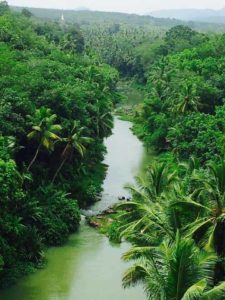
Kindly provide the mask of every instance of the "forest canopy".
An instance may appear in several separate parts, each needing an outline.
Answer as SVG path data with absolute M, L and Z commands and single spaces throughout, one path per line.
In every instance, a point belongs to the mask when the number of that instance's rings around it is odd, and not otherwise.
M 104 139 L 112 134 L 115 107 L 122 117 L 133 122 L 133 131 L 141 139 L 153 158 L 143 177 L 137 177 L 137 185 L 128 187 L 132 198 L 117 205 L 117 213 L 109 229 L 109 238 L 116 237 L 117 241 L 124 239 L 132 243 L 132 248 L 123 256 L 123 260 L 135 262 L 122 278 L 125 288 L 142 282 L 149 299 L 182 300 L 224 299 L 225 287 L 225 226 L 225 163 L 224 159 L 225 125 L 225 42 L 224 25 L 189 23 L 172 20 L 164 20 L 143 16 L 110 13 L 65 11 L 65 16 L 61 19 L 61 11 L 23 8 L 10 8 L 4 0 L 0 4 L 0 231 L 0 285 L 4 286 L 43 263 L 45 246 L 62 245 L 69 235 L 77 230 L 81 219 L 80 211 L 100 198 L 106 167 L 103 163 L 105 152 Z M 138 104 L 127 109 L 118 105 L 126 98 L 117 91 L 127 83 L 144 96 Z
M 78 27 L 65 26 L 55 23 L 46 23 L 36 20 L 31 20 L 32 15 L 25 10 L 20 14 L 15 14 L 11 12 L 6 2 L 0 2 L 0 9 L 0 160 L 0 181 L 1 185 L 0 198 L 0 255 L 1 269 L 0 273 L 1 285 L 12 281 L 35 265 L 43 261 L 43 250 L 46 245 L 60 245 L 65 241 L 69 234 L 78 228 L 80 217 L 79 206 L 83 207 L 95 201 L 101 191 L 101 186 L 105 171 L 105 167 L 102 162 L 105 151 L 103 139 L 111 134 L 113 123 L 112 111 L 119 98 L 115 88 L 118 78 L 118 71 L 105 64 L 96 62 L 83 54 L 84 42 L 82 35 Z

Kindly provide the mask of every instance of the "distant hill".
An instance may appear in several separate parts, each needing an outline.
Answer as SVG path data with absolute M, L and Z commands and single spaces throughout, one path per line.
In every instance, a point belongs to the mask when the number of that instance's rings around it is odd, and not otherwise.
M 150 26 L 162 29 L 168 29 L 174 26 L 179 25 L 187 25 L 196 30 L 205 31 L 212 31 L 225 32 L 225 24 L 218 24 L 195 22 L 191 21 L 189 22 L 185 22 L 181 20 L 166 18 L 157 18 L 149 15 L 143 16 L 138 15 L 134 14 L 129 14 L 113 12 L 108 12 L 92 11 L 85 8 L 80 8 L 79 11 L 77 10 L 46 9 L 42 8 L 33 8 L 25 7 L 35 16 L 43 19 L 58 20 L 61 18 L 62 12 L 64 16 L 66 22 L 77 23 L 86 26 L 96 24 L 108 23 L 115 24 L 126 24 L 134 26 Z M 20 13 L 24 7 L 18 7 L 12 6 L 11 9 Z
M 82 7 L 78 7 L 73 10 L 77 11 L 91 11 L 91 9 L 90 8 L 81 6 Z
M 129 14 L 113 12 L 91 11 L 91 10 L 76 8 L 78 9 L 70 10 L 52 9 L 24 7 L 27 9 L 35 16 L 40 18 L 57 20 L 60 19 L 62 13 L 63 13 L 66 21 L 71 22 L 75 21 L 80 24 L 85 23 L 83 24 L 102 23 L 123 23 L 137 25 L 150 25 L 148 24 L 159 26 L 165 26 L 169 25 L 173 26 L 183 23 L 178 20 L 168 20 L 162 19 L 162 20 L 149 16 L 142 16 L 134 14 Z M 11 9 L 17 11 L 22 11 L 23 7 L 18 7 L 12 6 Z
M 225 6 L 224 8 L 220 10 L 206 9 L 189 9 L 161 10 L 150 12 L 149 15 L 155 17 L 159 18 L 163 18 L 178 19 L 186 21 L 193 21 L 210 22 L 221 23 L 225 23 Z

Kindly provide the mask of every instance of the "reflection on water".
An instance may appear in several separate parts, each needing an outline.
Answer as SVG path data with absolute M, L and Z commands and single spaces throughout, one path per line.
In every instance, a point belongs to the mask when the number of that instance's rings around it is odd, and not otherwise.
M 121 280 L 122 275 L 128 266 L 120 259 L 122 254 L 130 247 L 125 243 L 119 246 L 111 245 L 107 238 L 87 226 L 83 222 L 78 233 L 71 236 L 68 242 L 65 246 L 57 248 L 51 248 L 47 252 L 48 265 L 42 270 L 38 271 L 34 274 L 26 277 L 15 286 L 1 293 L 0 294 L 0 300 L 138 300 L 146 300 L 145 296 L 141 287 L 124 290 L 122 287 Z M 143 166 L 143 159 L 146 159 L 142 145 L 132 133 L 129 129 L 130 123 L 116 119 L 113 135 L 105 141 L 108 151 L 104 162 L 109 165 L 108 173 L 104 183 L 104 191 L 102 201 L 93 206 L 93 211 L 102 210 L 116 202 L 119 196 L 127 196 L 127 192 L 123 188 L 125 184 L 134 182 L 134 176 L 138 174 Z

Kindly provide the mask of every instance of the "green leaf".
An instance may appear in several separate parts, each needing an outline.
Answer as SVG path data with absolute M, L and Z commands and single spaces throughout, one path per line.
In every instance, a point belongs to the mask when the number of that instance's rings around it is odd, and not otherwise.
M 195 300 L 200 298 L 201 295 L 202 297 L 203 292 L 207 286 L 207 283 L 205 279 L 202 280 L 193 285 L 188 289 L 184 295 L 181 300 Z

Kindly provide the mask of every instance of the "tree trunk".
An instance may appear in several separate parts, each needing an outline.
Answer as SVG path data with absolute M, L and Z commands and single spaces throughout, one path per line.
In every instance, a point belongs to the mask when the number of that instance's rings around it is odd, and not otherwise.
M 97 118 L 96 119 L 96 132 L 98 138 L 99 136 L 99 128 Z
M 62 168 L 67 159 L 67 151 L 69 147 L 69 143 L 68 143 L 65 148 L 62 154 L 62 158 L 64 155 L 64 159 L 63 160 L 56 171 L 56 172 L 52 180 L 52 182 L 53 184 L 55 180 Z
M 41 147 L 41 143 L 40 143 L 32 160 L 29 165 L 27 169 L 29 171 L 32 166 L 37 158 L 38 155 Z
M 61 163 L 56 171 L 56 172 L 53 178 L 51 183 L 55 183 L 54 182 L 62 168 L 67 159 L 67 157 L 65 157 Z

